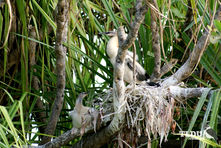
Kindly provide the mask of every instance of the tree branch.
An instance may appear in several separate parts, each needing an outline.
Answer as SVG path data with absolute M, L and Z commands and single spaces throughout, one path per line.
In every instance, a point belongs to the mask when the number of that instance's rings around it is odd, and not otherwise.
M 29 43 L 29 63 L 30 69 L 32 69 L 34 73 L 35 71 L 36 73 L 37 69 L 33 67 L 36 65 L 36 54 L 37 42 L 30 40 Z M 33 113 L 34 116 L 36 121 L 39 122 L 46 123 L 46 114 L 47 113 L 43 112 L 45 110 L 45 106 L 39 96 L 37 99 L 36 106 L 39 110 L 41 110 L 42 111 L 38 112 Z M 39 80 L 37 76 L 33 75 L 32 77 L 31 84 L 33 89 L 37 91 L 39 91 Z M 29 37 L 35 39 L 37 39 L 37 34 L 34 27 L 32 25 L 29 30 Z M 43 133 L 45 129 L 45 126 L 40 126 L 39 129 L 40 133 Z M 31 97 L 31 98 L 33 102 L 34 97 Z M 42 137 L 41 135 L 40 138 Z
M 159 27 L 158 27 L 156 22 L 157 16 L 156 12 L 154 12 L 151 8 L 151 24 L 152 40 L 152 46 L 154 53 L 154 70 L 152 75 L 151 76 L 151 81 L 156 80 L 154 79 L 158 80 L 160 77 L 161 60 L 161 55 L 160 44 Z
M 183 101 L 183 99 L 193 98 L 195 97 L 199 97 L 204 93 L 202 92 L 207 91 L 211 89 L 212 88 L 184 88 L 177 86 L 170 86 L 168 90 L 169 96 L 174 97 L 172 98 L 177 98 L 178 100 Z M 209 96 L 210 96 L 213 91 L 210 91 Z
M 121 48 L 122 48 L 122 51 L 131 47 L 137 36 L 140 25 L 142 22 L 144 18 L 145 14 L 147 11 L 148 7 L 146 5 L 142 6 L 142 2 L 139 1 L 141 0 L 138 0 L 136 6 L 136 11 L 135 18 L 132 24 L 131 24 L 129 33 L 127 38 L 123 44 Z
M 66 0 L 61 0 L 57 2 L 59 3 L 58 4 L 57 26 L 56 37 L 57 37 L 55 49 L 56 55 L 56 59 L 57 87 L 57 92 L 56 97 L 54 103 L 52 107 L 52 111 L 46 128 L 45 130 L 45 134 L 52 135 L 53 135 L 56 127 L 63 104 L 64 95 L 65 81 L 65 65 L 66 51 L 66 47 L 62 44 L 65 43 L 67 39 L 68 23 L 69 17 L 68 8 L 69 2 Z M 44 136 L 42 141 L 41 144 L 43 144 L 49 141 L 50 141 L 51 137 Z
M 188 6 L 187 4 L 188 9 L 186 15 L 185 19 L 186 17 L 185 21 L 183 29 L 184 27 L 184 29 L 188 27 L 187 26 L 191 23 L 193 15 L 193 11 L 191 5 L 191 0 L 188 0 Z M 191 28 L 187 30 L 187 34 L 190 36 L 192 36 L 192 28 Z
M 187 60 L 182 67 L 180 67 L 176 73 L 166 79 L 162 84 L 164 86 L 176 85 L 177 84 L 188 77 L 194 70 L 197 66 L 204 52 L 208 46 L 209 44 L 209 39 L 211 31 L 212 30 L 205 30 L 205 31 L 198 41 L 196 45 L 196 46 Z M 213 26 L 214 15 L 216 20 L 221 20 L 221 6 L 220 6 L 216 13 L 216 16 L 214 13 L 211 23 L 210 27 L 211 26 Z
M 178 61 L 178 59 L 170 59 L 170 61 L 169 62 L 165 62 L 163 66 L 160 71 L 160 78 L 165 74 L 170 71 L 171 71 L 171 69 L 175 66 Z

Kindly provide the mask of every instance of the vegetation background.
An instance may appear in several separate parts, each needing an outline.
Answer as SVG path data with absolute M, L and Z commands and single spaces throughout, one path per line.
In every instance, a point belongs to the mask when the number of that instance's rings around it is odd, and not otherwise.
M 43 135 L 56 93 L 55 55 L 56 25 L 57 0 L 8 0 L 0 2 L 0 94 L 0 147 L 9 147 L 13 145 L 20 146 L 26 144 L 38 144 Z M 99 33 L 115 29 L 122 25 L 124 25 L 128 32 L 129 27 L 129 23 L 133 20 L 135 0 L 70 0 L 70 6 L 69 10 L 70 14 L 67 43 L 64 43 L 67 48 L 66 69 L 66 85 L 65 90 L 64 103 L 56 129 L 55 136 L 59 136 L 66 131 L 72 128 L 71 119 L 67 113 L 74 108 L 76 98 L 80 92 L 87 92 L 90 94 L 85 101 L 86 106 L 90 106 L 91 102 L 95 100 L 97 95 L 112 87 L 113 77 L 113 69 L 105 52 L 108 36 L 98 36 Z M 200 37 L 202 32 L 210 22 L 215 6 L 215 0 L 158 0 L 159 12 L 163 30 L 163 36 L 161 36 L 162 49 L 162 62 L 168 61 L 172 58 L 178 59 L 178 63 L 175 67 L 168 75 L 180 67 L 188 57 L 190 52 L 194 47 Z M 199 131 L 201 127 L 201 121 L 209 121 L 218 136 L 221 136 L 220 95 L 218 91 L 216 96 L 214 95 L 208 99 L 204 97 L 186 100 L 183 104 L 176 106 L 174 117 L 176 124 L 184 131 L 190 130 Z M 213 28 L 212 37 L 217 40 L 209 45 L 202 58 L 199 65 L 191 76 L 184 81 L 186 87 L 210 87 L 216 89 L 221 87 L 221 48 L 220 43 L 221 23 L 215 20 L 215 28 Z M 138 60 L 151 75 L 154 65 L 154 60 L 152 48 L 152 38 L 150 26 L 151 20 L 150 9 L 145 17 L 144 21 L 140 28 L 138 37 L 135 43 L 137 50 Z M 173 141 L 181 137 L 170 134 L 167 141 Z M 178 128 L 175 129 L 171 128 L 177 133 L 181 130 Z M 71 145 L 79 139 L 76 139 L 69 143 Z M 157 144 L 158 139 L 154 140 Z

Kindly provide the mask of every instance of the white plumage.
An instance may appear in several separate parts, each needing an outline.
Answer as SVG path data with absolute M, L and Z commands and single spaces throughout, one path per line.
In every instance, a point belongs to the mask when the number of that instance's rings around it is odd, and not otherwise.
M 76 101 L 76 102 L 74 110 L 69 113 L 69 115 L 70 115 L 72 119 L 72 123 L 74 128 L 82 128 L 80 127 L 86 126 L 90 123 L 91 119 L 92 118 L 88 115 L 89 113 L 89 109 L 91 108 L 83 106 L 82 101 L 82 99 L 88 94 L 84 93 L 81 93 L 78 97 Z
M 106 52 L 109 57 L 112 64 L 114 67 L 116 60 L 116 58 L 118 51 L 119 46 L 117 32 L 111 31 L 109 32 L 105 32 L 105 34 L 111 37 L 107 44 Z M 125 58 L 125 63 L 124 80 L 125 82 L 130 83 L 133 81 L 133 53 L 129 51 L 128 51 Z M 149 77 L 144 68 L 136 61 L 135 60 L 136 72 L 135 70 L 136 79 L 136 83 L 141 83 L 139 82 L 144 81 L 148 79 Z M 137 55 L 136 58 L 137 60 Z
M 81 136 L 82 135 L 83 135 L 85 130 L 88 126 L 92 126 L 94 127 L 94 131 L 96 132 L 97 124 L 97 120 L 101 118 L 100 117 L 99 113 L 96 109 L 84 106 L 82 103 L 83 98 L 88 95 L 85 93 L 80 93 L 76 101 L 75 107 L 73 111 L 69 112 L 70 117 L 71 115 L 73 127 L 72 130 L 72 134 L 74 133 L 75 129 L 80 129 Z

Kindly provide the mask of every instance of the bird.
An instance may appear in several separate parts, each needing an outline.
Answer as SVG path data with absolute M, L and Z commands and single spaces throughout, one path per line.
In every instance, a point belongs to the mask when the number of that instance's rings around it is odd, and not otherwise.
M 109 32 L 104 32 L 101 34 L 105 34 L 110 37 L 111 37 L 107 43 L 106 52 L 113 66 L 115 65 L 116 59 L 118 52 L 119 47 L 117 31 L 107 31 Z M 128 83 L 130 83 L 134 81 L 133 76 L 133 53 L 129 51 L 127 51 L 127 53 L 125 57 L 125 64 L 124 77 L 124 81 Z M 138 85 L 139 84 L 143 81 L 147 81 L 150 77 L 147 73 L 145 69 L 139 64 L 137 60 L 135 62 L 136 69 L 135 67 L 135 81 Z M 150 82 L 146 82 L 151 86 L 159 86 L 159 84 L 158 83 Z M 138 59 L 136 54 L 136 59 Z
M 80 93 L 77 98 L 76 101 L 75 105 L 74 110 L 70 111 L 69 114 L 71 116 L 72 120 L 73 127 L 72 129 L 72 133 L 74 132 L 75 128 L 80 129 L 82 130 L 80 132 L 82 136 L 83 135 L 86 127 L 93 125 L 94 127 L 95 133 L 96 131 L 96 125 L 99 114 L 98 111 L 93 108 L 88 107 L 83 105 L 82 101 L 87 95 L 87 93 L 83 92 L 84 93 Z
M 110 37 L 111 37 L 107 44 L 106 52 L 110 59 L 110 61 L 114 66 L 115 62 L 118 51 L 119 46 L 117 32 L 115 31 L 107 31 L 109 32 L 104 32 L 99 34 L 104 34 Z M 131 57 L 132 59 L 133 57 L 133 53 L 131 51 L 127 51 L 127 56 Z M 138 60 L 138 56 L 136 54 L 135 57 L 136 61 Z M 126 36 L 127 38 L 127 33 Z
M 209 139 L 213 139 L 214 140 L 218 143 L 218 138 L 215 131 L 208 125 L 206 125 L 204 129 L 203 136 Z

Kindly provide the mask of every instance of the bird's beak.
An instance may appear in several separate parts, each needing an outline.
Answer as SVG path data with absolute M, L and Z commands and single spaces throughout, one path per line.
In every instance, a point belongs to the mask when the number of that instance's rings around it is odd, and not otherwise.
M 107 32 L 102 32 L 97 34 L 101 36 L 103 35 L 112 36 L 113 36 L 117 33 L 114 31 L 109 31 Z
M 101 32 L 97 34 L 100 35 L 100 36 L 106 34 L 106 32 Z
M 89 94 L 86 93 L 85 92 L 82 96 L 83 99 L 85 97 Z
M 98 36 L 102 37 L 103 35 L 107 35 L 109 33 L 107 32 L 102 32 L 98 33 Z

